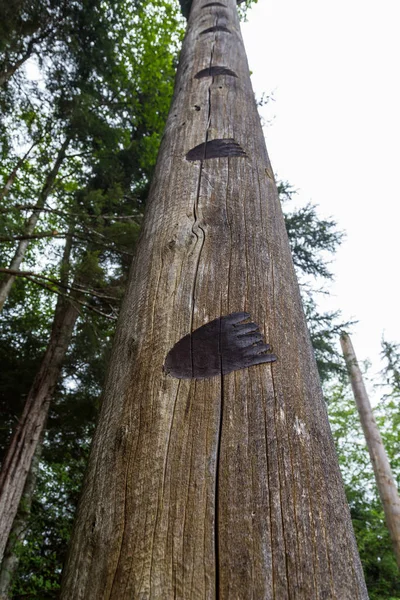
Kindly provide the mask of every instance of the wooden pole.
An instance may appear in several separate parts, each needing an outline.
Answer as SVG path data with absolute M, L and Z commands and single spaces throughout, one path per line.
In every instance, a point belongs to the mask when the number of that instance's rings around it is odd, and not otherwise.
M 99 420 L 63 580 L 61 599 L 68 600 L 203 598 L 312 599 L 322 598 L 361 599 L 368 598 L 293 265 L 286 231 L 254 97 L 234 0 L 194 0 L 182 49 L 175 90 L 153 180 L 142 231 L 118 325 Z M 172 368 L 166 357 L 179 340 L 212 320 L 240 311 L 248 311 L 277 356 L 277 362 L 252 366 L 227 373 L 221 352 L 221 373 L 211 378 L 182 379 L 172 376 L 192 358 L 193 372 L 200 369 L 196 361 L 216 359 L 212 354 L 197 355 L 193 350 Z
M 340 338 L 343 353 L 347 367 L 355 400 L 374 471 L 377 486 L 385 514 L 386 523 L 390 533 L 398 565 L 400 569 L 400 498 L 377 424 L 374 417 L 362 376 L 349 334 L 343 333 Z

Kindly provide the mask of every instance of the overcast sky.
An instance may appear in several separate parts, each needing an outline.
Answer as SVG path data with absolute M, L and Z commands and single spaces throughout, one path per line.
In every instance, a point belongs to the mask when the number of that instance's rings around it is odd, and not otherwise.
M 332 266 L 335 276 L 325 308 L 340 308 L 345 319 L 355 318 L 360 322 L 354 327 L 352 339 L 359 360 L 371 359 L 375 373 L 381 368 L 379 357 L 382 334 L 387 340 L 400 342 L 399 296 L 400 198 L 399 174 L 400 170 L 400 66 L 400 4 L 398 0 L 337 0 L 333 2 L 318 0 L 261 0 L 249 12 L 248 21 L 242 28 L 256 96 L 274 91 L 275 100 L 261 110 L 265 119 L 273 122 L 265 128 L 267 146 L 274 170 L 280 179 L 287 180 L 299 191 L 297 203 L 303 204 L 309 201 L 319 205 L 319 214 L 323 217 L 332 216 L 347 236 Z

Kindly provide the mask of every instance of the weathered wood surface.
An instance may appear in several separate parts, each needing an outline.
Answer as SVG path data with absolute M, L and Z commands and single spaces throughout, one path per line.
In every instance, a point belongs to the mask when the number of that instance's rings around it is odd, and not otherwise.
M 287 598 L 352 600 L 368 598 L 365 586 L 290 253 L 281 210 L 253 94 L 234 0 L 223 0 L 225 8 L 205 0 L 194 0 L 177 76 L 176 87 L 148 203 L 143 229 L 118 327 L 99 420 L 63 582 L 62 598 L 76 600 L 186 598 L 283 599 Z M 262 365 L 205 380 L 177 380 L 161 370 L 167 353 L 180 338 L 211 320 L 238 311 L 248 311 L 279 359 L 274 364 Z M 208 140 L 229 138 L 238 143 L 246 155 L 187 161 L 186 153 Z M 237 74 L 195 78 L 196 74 L 211 66 L 225 66 Z M 213 31 L 201 34 L 213 27 L 230 29 Z
M 360 420 L 364 433 L 374 471 L 377 486 L 386 518 L 386 523 L 390 533 L 397 562 L 400 569 L 400 499 L 396 484 L 377 424 L 373 412 L 351 340 L 349 334 L 343 333 L 340 339 L 343 353 L 346 363 Z

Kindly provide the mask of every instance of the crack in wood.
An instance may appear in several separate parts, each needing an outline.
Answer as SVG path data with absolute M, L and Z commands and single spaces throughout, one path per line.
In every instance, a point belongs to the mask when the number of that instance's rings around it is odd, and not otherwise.
M 195 76 L 195 78 L 198 79 L 211 76 L 214 77 L 220 75 L 227 75 L 232 76 L 237 78 L 238 77 L 235 72 L 228 68 L 224 66 L 213 66 L 200 70 Z
M 209 33 L 221 31 L 222 32 L 231 33 L 229 29 L 226 27 L 222 25 L 216 25 L 206 29 L 199 33 L 202 35 Z
M 191 161 L 204 160 L 216 158 L 231 157 L 246 157 L 247 155 L 240 145 L 232 138 L 228 138 L 224 139 L 214 139 L 198 145 L 191 149 L 186 155 L 186 160 Z

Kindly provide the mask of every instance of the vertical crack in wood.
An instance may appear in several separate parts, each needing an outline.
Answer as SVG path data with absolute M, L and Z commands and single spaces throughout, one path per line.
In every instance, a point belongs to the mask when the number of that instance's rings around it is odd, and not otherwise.
M 197 259 L 192 290 L 192 303 L 190 333 L 193 333 L 194 313 L 195 305 L 196 287 L 201 254 L 205 241 L 205 232 L 198 222 L 198 205 L 200 194 L 203 166 L 211 121 L 211 88 L 215 78 L 212 75 L 208 91 L 208 111 L 204 145 L 204 156 L 200 163 L 197 192 L 193 207 L 194 222 L 191 230 L 198 240 L 198 235 L 195 230 L 196 226 L 202 231 L 203 237 L 202 242 Z M 218 513 L 219 495 L 218 491 L 219 483 L 220 456 L 221 446 L 222 420 L 223 388 L 222 361 L 222 354 L 221 357 L 221 386 L 220 415 L 216 457 L 215 486 L 215 491 L 214 495 L 215 501 L 214 533 L 215 555 L 215 576 L 216 598 L 218 600 L 219 596 L 220 579 L 219 570 L 219 542 Z M 216 31 L 211 45 L 209 69 L 211 70 L 213 61 L 214 51 L 216 40 Z M 194 373 L 194 363 L 192 339 L 190 340 L 190 351 L 192 367 L 192 377 Z M 215 25 L 217 28 L 219 19 L 217 15 Z M 219 337 L 219 344 L 221 343 Z
M 289 584 L 289 580 L 288 557 L 283 512 L 282 496 L 281 475 L 280 477 L 281 469 L 281 462 L 279 454 L 279 449 L 277 449 L 277 476 L 278 480 L 280 515 L 281 519 L 282 535 L 284 547 L 286 582 L 286 588 L 288 595 L 290 595 Z M 274 376 L 274 372 L 271 368 L 271 374 L 274 397 L 274 415 L 275 431 L 277 434 L 277 419 L 276 417 L 278 400 Z M 271 258 L 272 301 L 273 305 L 272 310 L 274 315 L 276 315 L 275 295 L 274 274 L 274 266 Z
M 307 498 L 309 509 L 309 528 L 312 533 L 312 542 L 311 542 L 313 553 L 312 569 L 313 577 L 314 591 L 317 596 L 322 591 L 318 587 L 315 569 L 315 565 L 318 561 L 318 557 L 316 553 L 316 548 L 315 539 L 316 541 L 315 526 L 313 516 L 316 514 L 314 498 L 310 490 L 313 489 L 310 476 L 308 453 L 305 450 L 302 444 L 300 446 L 300 459 L 303 463 L 302 474 L 306 480 Z M 298 515 L 296 490 L 294 487 L 293 494 L 293 507 L 295 518 L 295 524 L 297 548 L 297 553 L 300 557 L 302 550 L 302 545 L 299 536 L 299 530 L 298 523 L 302 522 Z M 287 433 L 287 442 L 288 446 L 292 480 L 295 481 L 296 477 L 296 469 L 293 463 L 293 456 L 295 456 L 295 452 L 293 448 L 291 433 Z M 300 408 L 298 415 L 305 423 L 307 420 Z M 293 364 L 293 368 L 298 374 L 300 367 L 297 359 L 296 364 Z M 298 579 L 298 566 L 296 562 L 296 576 L 298 586 L 302 586 Z M 333 585 L 332 587 L 332 593 L 334 593 Z M 303 485 L 303 490 L 305 489 Z
M 193 208 L 194 222 L 192 226 L 192 232 L 198 241 L 199 237 L 195 230 L 196 226 L 201 230 L 203 235 L 202 244 L 200 248 L 195 269 L 192 291 L 192 308 L 191 315 L 190 332 L 193 333 L 194 312 L 195 298 L 197 278 L 201 255 L 205 240 L 205 232 L 198 222 L 198 204 L 200 195 L 203 164 L 205 157 L 211 118 L 211 87 L 215 78 L 212 78 L 208 91 L 208 111 L 204 147 L 204 156 L 200 163 L 199 172 L 198 183 L 196 197 L 193 204 Z M 210 69 L 213 61 L 214 48 L 216 41 L 216 37 L 215 35 L 211 46 L 210 57 Z M 190 351 L 192 363 L 192 378 L 194 373 L 192 340 L 190 343 Z M 218 16 L 215 21 L 218 22 Z
M 267 473 L 268 497 L 269 511 L 268 510 L 269 518 L 270 548 L 271 550 L 271 578 L 273 598 L 275 598 L 275 587 L 274 564 L 274 548 L 272 530 L 272 511 L 273 501 L 271 491 L 270 472 L 271 474 L 269 454 L 269 444 L 268 442 L 270 433 L 267 428 L 267 423 L 266 400 L 264 394 L 264 390 L 262 387 L 262 397 L 264 409 L 265 444 L 266 461 Z M 264 325 L 264 331 L 265 329 L 265 323 Z
M 281 519 L 282 535 L 284 546 L 285 569 L 286 577 L 286 589 L 289 597 L 290 596 L 289 583 L 289 573 L 288 556 L 286 540 L 286 536 L 285 525 L 283 515 L 282 489 L 281 482 L 280 471 L 281 473 L 281 460 L 279 455 L 279 451 L 277 448 L 277 463 L 278 467 L 277 472 L 278 480 L 280 513 Z M 275 430 L 277 433 L 276 414 L 277 400 L 276 387 L 274 379 L 274 375 L 273 370 L 271 370 L 272 376 L 272 382 L 274 393 L 275 403 L 274 418 L 275 426 Z
M 222 319 L 220 321 L 218 344 L 218 350 L 220 358 L 220 407 L 216 459 L 215 490 L 215 524 L 214 528 L 215 560 L 215 590 L 216 600 L 219 600 L 220 596 L 220 556 L 219 552 L 220 532 L 219 524 L 220 504 L 220 495 L 219 491 L 220 477 L 220 465 L 221 459 L 222 437 L 224 405 L 224 382 L 223 367 L 222 344 L 221 340 L 222 330 Z M 219 310 L 222 314 L 222 305 Z M 220 300 L 220 305 L 222 302 L 222 297 Z
M 267 416 L 264 393 L 264 388 L 262 388 L 264 407 L 265 431 L 266 464 L 267 468 L 268 496 L 269 502 L 270 541 L 271 555 L 271 574 L 273 598 L 275 598 L 276 585 L 274 567 L 274 553 L 273 532 L 272 528 L 273 522 L 272 512 L 273 502 L 271 487 L 271 480 L 270 476 L 271 472 L 270 453 L 270 443 L 269 443 L 271 432 L 267 430 Z M 259 200 L 261 221 L 263 225 L 261 230 L 267 231 L 266 227 L 263 223 L 263 212 L 261 204 L 261 199 L 263 196 L 259 170 L 257 169 L 258 194 Z M 267 247 L 269 260 L 271 260 L 272 270 L 272 296 L 274 300 L 273 262 L 272 264 L 270 243 L 267 234 L 265 240 Z M 270 331 L 268 322 L 265 319 L 264 324 L 264 332 L 268 339 L 270 339 Z M 276 403 L 276 396 L 272 370 L 271 368 L 272 388 L 273 388 L 274 400 Z M 266 315 L 268 315 L 268 293 L 265 297 L 266 309 Z M 275 437 L 276 435 L 276 422 L 275 424 Z M 267 278 L 267 284 L 269 283 L 268 276 Z
M 184 508 L 183 536 L 183 540 L 187 539 L 186 538 L 187 519 L 188 513 L 188 506 L 190 490 L 190 481 L 193 468 L 193 461 L 194 447 L 193 436 L 191 436 L 190 455 L 190 460 L 188 476 L 187 484 L 186 497 Z M 182 547 L 182 557 L 181 561 L 182 567 L 188 559 L 187 555 L 185 555 L 185 546 L 183 542 Z M 184 575 L 182 572 L 182 587 L 183 591 L 185 590 Z M 193 397 L 195 398 L 196 394 L 196 382 L 195 380 L 194 385 Z M 193 569 L 191 569 L 192 578 L 191 583 L 190 589 L 192 590 L 193 584 Z M 193 598 L 191 591 L 187 598 Z M 193 560 L 193 553 L 190 559 Z M 176 589 L 175 592 L 176 595 Z
M 176 408 L 179 392 L 181 381 L 178 381 L 178 384 L 174 400 L 172 415 L 168 432 L 168 437 L 167 446 L 164 464 L 163 469 L 163 477 L 160 495 L 163 499 L 164 493 L 168 462 L 168 458 L 169 458 L 172 433 L 173 426 L 175 418 Z M 153 533 L 151 557 L 150 574 L 151 572 L 150 581 L 150 586 L 153 579 L 152 574 L 153 570 L 154 558 L 154 554 L 153 549 L 155 545 L 155 538 L 159 516 L 160 500 L 160 496 L 158 501 L 155 521 L 155 525 Z M 151 594 L 149 593 L 149 594 L 151 598 Z M 170 506 L 169 509 L 170 512 Z
M 297 552 L 298 556 L 300 556 L 302 551 L 299 541 L 298 516 L 297 511 L 297 505 L 296 488 L 294 485 L 292 490 L 293 498 L 294 527 L 295 529 L 296 538 Z M 290 467 L 292 479 L 293 483 L 295 480 L 295 475 L 293 463 L 292 446 L 289 433 L 287 432 L 288 443 Z M 298 564 L 296 560 L 296 567 L 295 576 L 297 585 L 300 590 L 301 586 L 299 581 Z
M 122 550 L 124 543 L 125 532 L 128 530 L 128 521 L 127 517 L 128 513 L 127 507 L 128 497 L 128 489 L 129 479 L 128 475 L 130 471 L 129 467 L 133 456 L 133 460 L 135 459 L 138 446 L 139 442 L 139 437 L 138 435 L 135 447 L 133 449 L 133 443 L 129 453 L 129 457 L 126 464 L 127 464 L 124 489 L 125 490 L 124 497 L 124 525 L 121 540 L 118 559 L 116 563 L 113 579 L 110 590 L 110 599 L 113 595 L 113 591 L 114 587 L 117 583 L 116 579 L 119 566 L 120 562 L 121 562 Z M 132 412 L 133 408 L 131 405 L 129 413 L 129 419 L 131 422 L 132 416 Z M 140 422 L 141 410 L 142 408 L 140 404 L 139 420 L 139 424 Z M 126 590 L 127 583 L 124 589 Z M 97 463 L 96 468 L 97 470 Z M 131 568 L 132 571 L 132 565 Z
M 222 364 L 221 341 L 221 333 L 222 321 L 220 321 L 219 345 L 221 374 L 220 381 L 220 412 L 216 460 L 215 485 L 215 514 L 214 537 L 215 551 L 214 549 L 215 559 L 215 590 L 216 600 L 219 600 L 220 594 L 220 567 L 219 544 L 219 489 L 220 467 L 221 440 L 222 436 L 223 410 L 223 379 Z M 208 122 L 205 143 L 205 153 L 207 148 L 208 134 L 211 123 L 211 89 L 214 82 L 214 76 L 212 76 L 210 85 L 208 91 Z M 214 49 L 216 41 L 216 34 L 215 33 L 211 51 L 209 68 L 211 72 L 214 53 Z M 218 24 L 219 16 L 216 16 L 216 27 Z M 220 315 L 222 311 L 220 307 Z
M 334 593 L 334 581 L 332 569 L 331 561 L 328 549 L 327 538 L 325 526 L 324 515 L 324 510 L 319 501 L 317 499 L 316 503 L 323 536 L 324 540 L 324 546 L 326 554 L 326 559 L 328 564 L 331 588 L 333 596 L 332 597 L 336 599 L 336 595 Z M 313 465 L 313 469 L 315 470 L 315 465 L 313 459 L 313 451 L 310 454 Z M 312 446 L 312 438 L 311 440 L 311 448 Z M 353 566 L 352 568 L 354 573 Z

